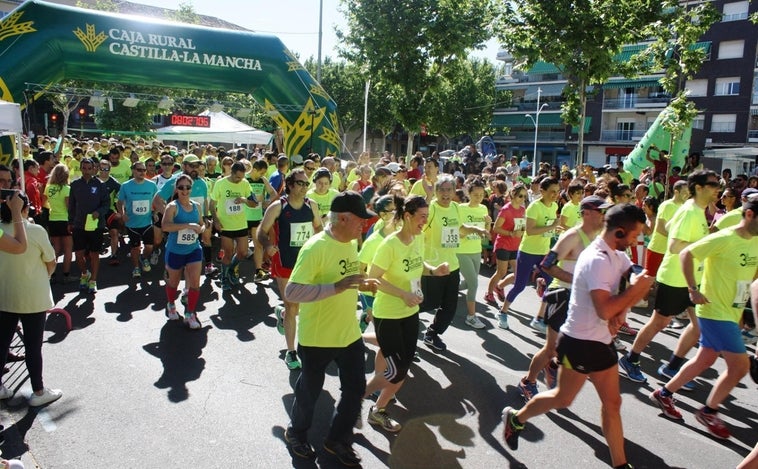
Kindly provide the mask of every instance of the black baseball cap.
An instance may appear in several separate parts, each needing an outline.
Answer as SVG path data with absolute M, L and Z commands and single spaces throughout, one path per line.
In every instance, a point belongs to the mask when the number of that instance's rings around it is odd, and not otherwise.
M 607 202 L 607 200 L 595 195 L 591 195 L 586 197 L 581 200 L 580 205 L 580 209 L 599 210 L 610 207 L 614 204 Z
M 366 205 L 360 193 L 353 191 L 345 191 L 335 197 L 332 201 L 330 208 L 330 212 L 341 213 L 351 213 L 363 219 L 370 219 L 377 215 L 373 212 L 366 209 Z

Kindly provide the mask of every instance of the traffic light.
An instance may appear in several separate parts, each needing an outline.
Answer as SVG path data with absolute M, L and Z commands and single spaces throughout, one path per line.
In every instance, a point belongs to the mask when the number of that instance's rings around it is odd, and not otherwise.
M 57 123 L 58 117 L 56 113 L 53 113 L 51 116 L 51 120 L 53 123 Z
M 80 117 L 80 118 L 84 118 L 86 114 L 86 110 L 84 108 L 80 108 L 78 112 Z

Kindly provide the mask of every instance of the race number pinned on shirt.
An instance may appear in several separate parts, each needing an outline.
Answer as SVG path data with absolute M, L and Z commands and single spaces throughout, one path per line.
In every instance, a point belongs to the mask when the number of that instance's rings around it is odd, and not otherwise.
M 132 214 L 139 216 L 147 215 L 150 210 L 150 200 L 136 200 L 132 202 Z
M 239 215 L 243 213 L 243 209 L 242 204 L 235 203 L 235 199 L 227 199 L 225 203 L 226 214 L 231 216 L 235 215 Z
M 195 243 L 197 239 L 197 235 L 195 231 L 191 229 L 183 229 L 178 231 L 177 243 L 181 245 L 190 245 Z
M 460 239 L 459 228 L 456 226 L 452 227 L 443 227 L 441 234 L 441 248 L 458 248 L 460 243 Z
M 290 247 L 299 247 L 303 246 L 308 239 L 313 236 L 313 226 L 311 222 L 302 222 L 298 223 L 291 223 L 290 240 Z
M 524 218 L 514 218 L 514 231 L 521 231 L 525 230 L 526 224 L 526 219 Z
M 738 281 L 736 284 L 736 288 L 735 295 L 733 301 L 732 308 L 744 308 L 746 304 L 750 298 L 750 281 Z
M 544 233 L 543 232 L 543 237 L 550 238 L 552 238 L 554 236 L 555 232 L 554 230 L 551 230 Z M 548 226 L 552 224 L 555 220 L 556 219 L 546 219 L 546 222 L 544 226 Z
M 485 222 L 483 221 L 480 222 L 476 221 L 478 222 L 472 222 L 468 223 L 468 225 L 476 227 L 480 229 L 485 229 Z M 466 237 L 467 239 L 472 240 L 477 240 L 481 239 L 481 237 L 479 233 L 473 232 L 474 233 L 469 233 Z

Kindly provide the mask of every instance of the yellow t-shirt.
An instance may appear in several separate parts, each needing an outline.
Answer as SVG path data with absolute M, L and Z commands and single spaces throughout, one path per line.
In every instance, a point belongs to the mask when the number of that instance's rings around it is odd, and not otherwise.
M 568 201 L 563 207 L 560 212 L 561 216 L 566 218 L 566 225 L 567 229 L 577 226 L 581 220 L 581 210 L 579 205 L 575 204 L 571 201 Z
M 409 195 L 419 195 L 425 198 L 427 197 L 427 194 L 425 190 L 423 185 L 425 181 L 425 180 L 422 176 L 422 178 L 415 182 L 411 188 L 410 191 Z
M 131 166 L 131 162 L 129 160 L 121 159 L 118 166 L 111 165 L 110 175 L 115 179 L 121 184 L 122 184 L 131 178 L 132 174 Z
M 471 207 L 469 203 L 459 204 L 459 213 L 463 225 L 475 226 L 479 228 L 486 229 L 486 217 L 488 213 L 486 206 L 480 204 L 476 207 Z M 473 233 L 466 236 L 462 236 L 459 248 L 457 252 L 461 254 L 477 254 L 482 252 L 482 237 Z
M 669 199 L 660 204 L 656 218 L 665 220 L 665 223 L 668 223 L 682 204 L 676 203 L 673 199 Z M 666 252 L 667 246 L 667 237 L 661 234 L 656 230 L 654 230 L 650 241 L 648 245 L 648 249 L 656 253 L 663 254 Z
M 332 173 L 331 172 L 332 176 L 331 188 L 335 190 L 339 191 L 341 187 L 342 181 L 341 175 L 336 171 Z
M 749 298 L 750 285 L 758 270 L 758 237 L 744 238 L 735 233 L 734 228 L 727 229 L 714 233 L 692 244 L 689 248 L 693 256 L 704 263 L 704 271 L 699 291 L 708 298 L 709 303 L 695 306 L 697 317 L 739 323 L 742 317 L 744 307 Z
M 397 237 L 397 233 L 393 233 L 385 238 L 378 247 L 374 256 L 372 263 L 384 270 L 383 278 L 392 285 L 404 291 L 415 292 L 421 292 L 421 278 L 423 271 L 424 237 L 416 236 L 410 244 L 406 245 Z M 402 319 L 413 315 L 419 310 L 418 306 L 411 307 L 406 305 L 403 299 L 378 290 L 373 306 L 373 315 L 378 318 L 393 319 Z
M 300 304 L 298 323 L 298 340 L 301 345 L 315 347 L 345 347 L 360 339 L 361 333 L 356 315 L 356 305 L 359 292 L 355 289 L 348 289 L 340 293 L 321 300 Z M 301 248 L 290 278 L 290 282 L 307 285 L 333 284 L 348 276 L 359 274 L 360 270 L 356 241 L 344 243 L 336 240 L 323 231 L 309 239 Z
M 68 207 L 66 203 L 66 198 L 69 197 L 70 191 L 70 185 L 59 185 L 47 184 L 44 192 L 48 202 L 50 210 L 49 217 L 49 221 L 68 221 Z
M 530 203 L 525 212 L 525 217 L 536 221 L 535 227 L 544 227 L 553 223 L 557 216 L 558 206 L 554 201 L 550 206 L 546 206 L 540 198 L 536 201 Z M 538 235 L 529 235 L 524 233 L 519 247 L 519 251 L 535 255 L 544 255 L 548 253 L 550 246 L 550 241 L 553 236 L 553 231 L 549 231 Z
M 221 223 L 223 231 L 235 231 L 247 229 L 247 218 L 244 210 L 245 204 L 238 204 L 233 201 L 238 197 L 247 199 L 252 193 L 252 189 L 249 182 L 244 179 L 237 183 L 233 183 L 227 178 L 223 178 L 218 180 L 214 186 L 211 197 L 216 203 L 216 216 Z
M 314 189 L 309 190 L 306 195 L 309 199 L 313 200 L 318 204 L 319 213 L 321 217 L 325 217 L 329 213 L 332 201 L 339 193 L 338 191 L 330 187 L 325 194 L 320 194 L 316 193 Z
M 679 208 L 669 223 L 669 231 L 668 246 L 675 238 L 692 244 L 708 235 L 709 231 L 704 209 L 697 206 L 691 198 Z M 657 274 L 657 281 L 672 287 L 688 287 L 682 271 L 678 253 L 673 255 L 667 245 L 667 249 Z M 697 265 L 695 271 L 695 276 L 698 284 L 702 275 L 702 265 Z
M 724 215 L 715 222 L 715 227 L 721 230 L 738 225 L 742 217 L 742 207 L 739 207 L 732 210 Z
M 461 219 L 457 203 L 453 202 L 446 208 L 441 207 L 435 199 L 429 206 L 429 217 L 424 232 L 425 255 L 424 260 L 435 266 L 447 261 L 451 272 L 459 268 L 459 262 L 456 254 L 460 247 L 460 233 Z

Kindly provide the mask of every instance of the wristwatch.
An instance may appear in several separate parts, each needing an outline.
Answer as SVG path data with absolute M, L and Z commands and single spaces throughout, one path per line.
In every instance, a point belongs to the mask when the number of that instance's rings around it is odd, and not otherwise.
M 688 286 L 687 288 L 690 293 L 698 292 L 699 291 L 697 287 Z

